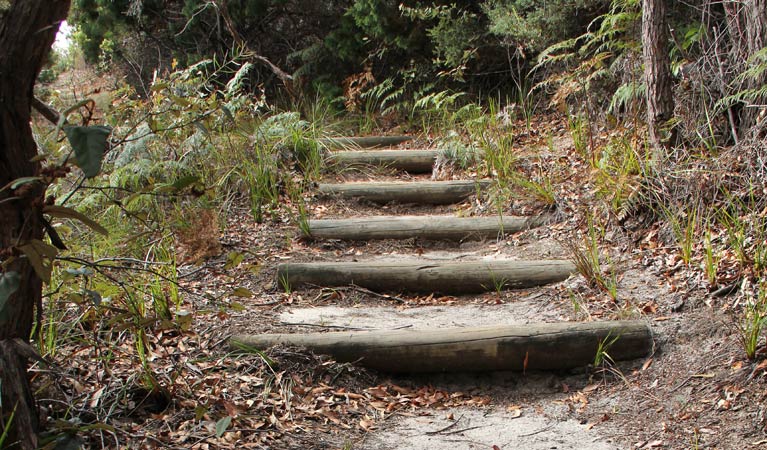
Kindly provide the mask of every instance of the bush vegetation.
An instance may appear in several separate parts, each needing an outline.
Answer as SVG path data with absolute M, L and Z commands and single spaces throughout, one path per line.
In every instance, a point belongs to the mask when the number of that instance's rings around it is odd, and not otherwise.
M 393 123 L 426 136 L 438 135 L 445 148 L 438 170 L 472 170 L 495 181 L 487 205 L 503 215 L 511 198 L 521 192 L 547 211 L 557 212 L 563 201 L 556 176 L 516 157 L 517 134 L 531 133 L 532 116 L 546 113 L 564 116 L 577 156 L 589 167 L 596 205 L 580 235 L 586 244 L 569 246 L 579 270 L 591 286 L 617 304 L 621 298 L 618 270 L 604 248 L 605 230 L 627 232 L 652 226 L 667 230 L 681 264 L 700 275 L 699 289 L 737 289 L 744 302 L 731 308 L 745 355 L 756 358 L 767 322 L 765 200 L 767 42 L 748 35 L 749 11 L 730 11 L 727 2 L 674 2 L 670 7 L 671 39 L 666 43 L 674 76 L 675 115 L 663 127 L 669 142 L 664 154 L 653 150 L 646 140 L 641 24 L 641 1 L 557 0 L 429 1 L 352 0 L 340 1 L 275 0 L 147 1 L 76 0 L 72 13 L 78 45 L 90 62 L 125 75 L 130 82 L 116 90 L 99 124 L 110 128 L 109 149 L 95 174 L 74 170 L 52 177 L 49 206 L 77 205 L 77 212 L 52 220 L 44 268 L 50 275 L 43 319 L 36 324 L 37 345 L 44 355 L 55 355 L 60 346 L 75 342 L 98 349 L 98 363 L 107 373 L 117 347 L 128 343 L 132 351 L 120 353 L 142 369 L 131 381 L 150 392 L 164 392 L 170 380 L 154 369 L 148 352 L 151 335 L 159 330 L 182 330 L 190 324 L 177 267 L 223 253 L 217 236 L 231 207 L 243 198 L 256 223 L 277 222 L 289 217 L 299 226 L 306 226 L 308 187 L 319 179 L 323 165 L 323 136 L 340 132 L 372 132 Z M 68 168 L 74 146 L 62 145 L 61 128 L 37 124 L 36 132 L 42 156 L 52 168 Z M 49 90 L 47 99 L 67 116 L 81 114 L 84 127 L 93 125 L 93 101 L 71 102 Z M 296 83 L 286 90 L 266 60 L 289 72 Z M 68 64 L 53 59 L 39 81 L 48 82 Z M 244 255 L 230 253 L 226 264 L 240 265 Z M 248 48 L 234 45 L 241 38 Z

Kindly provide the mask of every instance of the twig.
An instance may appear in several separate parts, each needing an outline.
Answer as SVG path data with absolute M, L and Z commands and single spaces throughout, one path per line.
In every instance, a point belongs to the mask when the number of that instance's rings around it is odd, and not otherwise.
M 518 435 L 518 437 L 527 437 L 535 435 L 546 431 L 554 427 L 555 423 L 552 423 L 552 424 L 530 433 L 522 434 Z
M 48 105 L 37 98 L 33 96 L 31 100 L 31 106 L 41 114 L 41 115 L 56 126 L 59 122 L 60 118 L 60 114 L 54 109 Z
M 401 303 L 407 303 L 407 300 L 400 297 L 384 294 L 378 293 L 362 287 L 353 285 L 341 287 L 333 288 L 331 289 L 341 291 L 347 290 L 351 290 L 370 295 L 395 301 Z M 310 285 L 317 288 L 322 288 L 321 286 L 315 285 Z
M 337 325 L 328 325 L 316 324 L 301 322 L 289 322 L 281 321 L 280 324 L 290 326 L 302 326 L 323 328 L 336 329 L 341 329 L 357 331 L 363 331 L 370 330 L 373 328 L 364 328 L 352 327 Z
M 487 427 L 490 425 L 477 425 L 479 426 L 474 426 L 461 429 L 449 432 L 450 433 L 443 433 L 446 435 L 451 435 L 460 433 L 471 430 L 476 429 Z
M 446 431 L 455 426 L 459 423 L 463 416 L 462 414 L 460 417 L 453 422 L 447 426 L 441 429 L 434 431 L 430 431 L 424 433 L 427 435 L 435 435 L 443 432 Z

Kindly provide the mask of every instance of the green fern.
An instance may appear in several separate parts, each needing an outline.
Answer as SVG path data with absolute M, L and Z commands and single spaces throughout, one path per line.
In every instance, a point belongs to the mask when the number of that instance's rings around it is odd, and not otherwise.
M 735 78 L 734 83 L 738 85 L 749 83 L 759 82 L 767 78 L 767 46 L 753 54 L 747 61 L 746 69 Z M 724 110 L 738 103 L 752 104 L 761 102 L 767 95 L 767 84 L 761 82 L 761 86 L 754 88 L 743 89 L 731 95 L 725 97 L 716 103 L 716 108 L 720 110 Z

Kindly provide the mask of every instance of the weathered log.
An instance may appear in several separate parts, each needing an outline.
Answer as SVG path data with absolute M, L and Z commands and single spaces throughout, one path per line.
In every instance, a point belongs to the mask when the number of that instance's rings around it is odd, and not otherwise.
M 439 152 L 438 150 L 377 150 L 371 151 L 353 150 L 351 151 L 338 151 L 330 153 L 330 160 L 334 163 L 345 166 L 364 165 L 370 165 L 383 166 L 412 173 L 427 173 L 432 172 L 435 161 Z
M 318 142 L 322 145 L 332 148 L 378 148 L 382 147 L 395 146 L 413 139 L 409 136 L 368 136 L 366 137 L 334 137 L 319 139 Z
M 244 335 L 231 337 L 230 346 L 241 351 L 263 350 L 274 345 L 292 345 L 305 347 L 316 353 L 332 355 L 339 362 L 356 362 L 363 366 L 389 373 L 413 373 L 544 370 L 559 370 L 583 366 L 594 363 L 598 352 L 604 352 L 615 361 L 635 359 L 647 355 L 653 348 L 652 332 L 646 324 L 638 321 L 615 321 L 580 323 L 553 323 L 413 331 L 334 332 L 326 333 Z
M 405 259 L 397 260 L 358 262 L 338 262 L 292 263 L 279 265 L 277 275 L 279 283 L 293 288 L 309 285 L 316 285 L 325 287 L 355 285 L 381 292 L 434 292 L 444 294 L 462 294 L 486 292 L 495 290 L 531 287 L 566 280 L 576 269 L 570 261 L 558 260 L 524 261 L 513 260 L 455 261 Z
M 496 216 L 492 217 L 468 217 L 464 218 L 449 216 L 374 216 L 348 219 L 324 219 L 308 221 L 308 236 L 317 239 L 369 240 L 378 239 L 398 239 L 417 238 L 433 240 L 454 240 L 459 241 L 469 239 L 497 238 L 505 233 L 512 233 L 539 226 L 546 220 L 541 217 Z
M 457 203 L 489 185 L 488 181 L 441 181 L 419 182 L 359 182 L 335 184 L 320 184 L 318 189 L 321 194 L 338 196 L 345 198 L 356 198 L 377 203 L 386 203 L 394 201 L 401 203 L 413 203 L 437 205 Z

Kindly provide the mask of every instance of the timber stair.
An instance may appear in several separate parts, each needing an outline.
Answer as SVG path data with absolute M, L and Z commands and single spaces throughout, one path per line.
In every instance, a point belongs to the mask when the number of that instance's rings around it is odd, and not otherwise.
M 427 181 L 405 182 L 361 182 L 339 183 L 322 183 L 317 187 L 320 195 L 357 199 L 377 203 L 386 203 L 393 202 L 415 204 L 440 205 L 453 204 L 464 200 L 473 194 L 485 189 L 489 186 L 489 182 L 484 180 L 474 181 L 460 180 L 456 181 Z
M 544 223 L 546 219 L 542 217 L 499 216 L 495 217 L 460 217 L 431 215 L 429 216 L 380 216 L 340 219 L 323 219 L 307 220 L 307 226 L 303 230 L 305 237 L 315 239 L 335 239 L 357 241 L 384 239 L 404 239 L 417 238 L 427 240 L 465 241 L 471 239 L 496 239 L 507 233 L 514 233 L 536 227 Z
M 646 324 L 636 321 L 579 323 L 550 323 L 410 331 L 399 330 L 351 332 L 245 335 L 234 335 L 229 342 L 234 349 L 250 351 L 281 344 L 304 346 L 317 353 L 330 354 L 339 361 L 358 363 L 377 370 L 394 373 L 455 372 L 494 370 L 552 370 L 572 368 L 592 363 L 605 341 L 611 340 L 610 357 L 615 361 L 633 359 L 646 355 L 653 349 L 652 332 Z M 573 263 L 565 260 L 519 260 L 503 259 L 461 260 L 457 258 L 406 258 L 281 264 L 277 269 L 277 282 L 285 288 L 357 286 L 376 292 L 408 292 L 451 295 L 460 295 L 538 286 L 563 281 L 576 271 Z M 307 238 L 361 241 L 377 239 L 425 239 L 455 241 L 492 238 L 538 226 L 546 222 L 546 217 L 375 216 L 340 219 L 309 220 L 301 228 Z M 392 202 L 431 205 L 446 205 L 460 202 L 488 187 L 488 180 L 445 181 L 324 183 L 317 186 L 321 195 L 355 199 L 381 204 Z M 409 139 L 401 136 L 327 138 L 321 144 L 334 149 L 328 159 L 338 165 L 381 165 L 408 172 L 421 173 L 430 171 L 437 156 L 436 151 L 381 148 L 396 146 Z
M 431 173 L 435 162 L 440 153 L 440 150 L 430 149 L 411 149 L 407 150 L 356 150 L 334 151 L 329 154 L 329 161 L 334 164 L 341 166 L 355 167 L 356 166 L 381 166 L 411 173 Z

